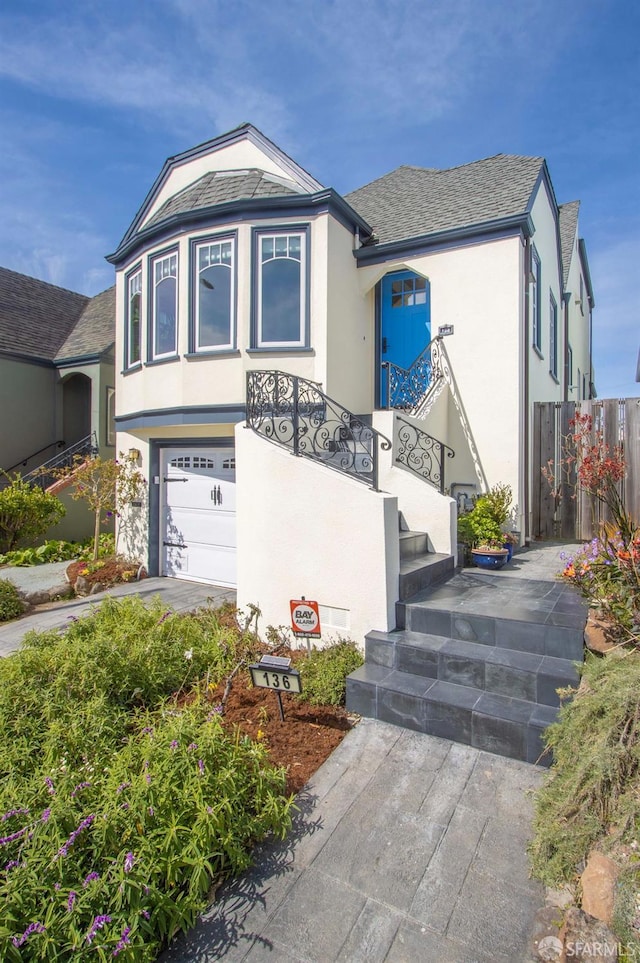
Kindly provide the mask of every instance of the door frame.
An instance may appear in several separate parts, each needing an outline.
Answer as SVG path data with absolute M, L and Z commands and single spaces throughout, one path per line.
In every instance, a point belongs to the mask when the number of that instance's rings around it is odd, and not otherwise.
M 181 437 L 154 439 L 149 439 L 149 515 L 148 548 L 149 576 L 159 576 L 161 567 L 161 499 L 160 495 L 161 479 L 160 471 L 161 467 L 163 450 L 167 448 L 230 448 L 235 450 L 235 435 L 226 436 L 218 436 L 214 438 L 192 437 Z M 154 481 L 158 477 L 158 484 Z
M 426 279 L 428 296 L 426 306 L 429 329 L 429 336 L 425 344 L 425 348 L 431 338 L 431 283 L 430 278 L 411 266 L 403 264 L 386 271 L 378 280 L 375 286 L 374 314 L 375 332 L 375 372 L 374 383 L 375 397 L 374 410 L 386 410 L 382 397 L 382 345 L 383 301 L 382 293 L 384 281 L 393 275 L 402 274 L 407 274 Z

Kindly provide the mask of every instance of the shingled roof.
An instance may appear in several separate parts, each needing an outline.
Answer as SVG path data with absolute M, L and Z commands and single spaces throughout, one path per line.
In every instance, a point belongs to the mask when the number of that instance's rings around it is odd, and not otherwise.
M 302 192 L 281 178 L 258 169 L 230 170 L 209 172 L 181 191 L 167 200 L 144 227 L 150 227 L 174 215 L 205 208 L 241 199 L 297 194 Z
M 576 238 L 580 201 L 572 201 L 559 206 L 559 224 L 563 273 L 563 285 L 566 289 L 574 243 Z
M 77 322 L 56 355 L 55 361 L 59 362 L 94 355 L 99 355 L 106 351 L 115 341 L 115 317 L 116 311 L 115 286 L 112 287 L 90 299 Z
M 526 213 L 544 162 L 544 158 L 500 154 L 462 166 L 441 170 L 403 166 L 346 195 L 345 199 L 371 225 L 381 244 L 429 235 L 433 233 L 478 225 L 511 216 Z
M 88 297 L 0 267 L 0 351 L 23 355 L 35 359 L 52 361 L 67 338 L 89 302 Z

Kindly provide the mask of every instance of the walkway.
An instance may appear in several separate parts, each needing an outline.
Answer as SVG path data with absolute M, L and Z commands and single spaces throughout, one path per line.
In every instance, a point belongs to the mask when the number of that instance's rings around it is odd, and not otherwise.
M 90 598 L 78 598 L 39 609 L 18 620 L 0 626 L 0 658 L 17 649 L 24 635 L 31 630 L 42 631 L 65 628 L 71 618 L 76 618 L 86 614 L 106 596 L 119 597 L 130 595 L 138 595 L 145 600 L 159 595 L 167 607 L 179 611 L 189 611 L 208 604 L 219 605 L 226 601 L 235 602 L 236 596 L 235 590 L 212 585 L 167 578 L 153 577 L 138 582 L 117 586 Z M 30 571 L 38 581 L 38 587 L 45 587 L 46 573 L 39 571 L 50 566 L 41 566 L 33 569 L 0 569 L 0 577 L 12 579 L 17 572 L 21 587 L 26 587 L 24 573 Z M 52 571 L 51 578 L 56 576 Z M 58 582 L 52 581 L 51 586 Z

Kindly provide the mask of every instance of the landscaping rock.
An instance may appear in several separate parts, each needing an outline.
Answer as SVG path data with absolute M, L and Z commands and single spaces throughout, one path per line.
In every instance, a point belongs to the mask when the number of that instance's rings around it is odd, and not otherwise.
M 92 596 L 104 591 L 106 586 L 100 582 L 96 582 L 91 585 L 88 595 Z
M 592 917 L 575 907 L 568 910 L 565 920 L 565 924 L 560 934 L 564 944 L 564 956 L 560 959 L 575 961 L 579 963 L 591 963 L 595 959 L 605 959 L 614 963 L 618 960 L 618 942 L 615 936 L 603 922 Z
M 589 650 L 601 654 L 608 651 L 615 646 L 607 640 L 605 635 L 606 623 L 602 622 L 595 614 L 594 610 L 590 609 L 587 622 L 585 626 L 584 634 L 585 644 Z
M 588 858 L 586 867 L 581 877 L 582 895 L 582 908 L 584 912 L 609 925 L 613 915 L 615 888 L 620 869 L 616 862 L 599 852 L 593 850 Z
M 75 582 L 74 589 L 76 596 L 84 596 L 88 595 L 90 588 L 89 583 L 84 576 L 78 576 Z

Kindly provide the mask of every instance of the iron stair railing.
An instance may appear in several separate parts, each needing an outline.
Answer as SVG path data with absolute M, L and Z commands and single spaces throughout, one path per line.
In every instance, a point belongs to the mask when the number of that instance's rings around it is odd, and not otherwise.
M 24 480 L 45 490 L 58 479 L 60 470 L 73 467 L 76 462 L 86 456 L 95 456 L 99 452 L 95 431 L 68 447 L 63 451 L 24 476 Z
M 408 370 L 394 363 L 387 361 L 382 362 L 382 367 L 386 369 L 386 408 L 391 409 L 403 410 L 407 412 L 415 410 L 424 398 L 430 386 L 436 378 L 440 377 L 440 371 L 437 363 L 432 357 L 432 346 L 441 340 L 441 336 L 435 336 L 413 362 Z
M 380 450 L 387 451 L 392 447 L 391 441 L 338 403 L 323 393 L 317 383 L 279 371 L 254 371 L 247 374 L 247 425 L 263 437 L 288 449 L 295 455 L 310 458 L 366 484 L 378 491 L 378 456 Z
M 8 475 L 22 467 L 26 467 L 29 461 L 51 448 L 55 447 L 59 448 L 63 448 L 65 444 L 64 440 L 58 440 L 47 445 L 38 450 L 7 469 L 3 469 L 3 474 Z
M 440 493 L 444 495 L 445 487 L 445 459 L 455 457 L 454 450 L 404 418 L 396 414 L 396 419 L 400 424 L 397 433 L 397 450 L 395 456 L 395 461 L 439 489 Z

